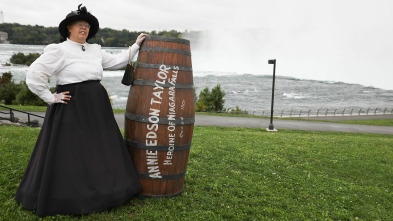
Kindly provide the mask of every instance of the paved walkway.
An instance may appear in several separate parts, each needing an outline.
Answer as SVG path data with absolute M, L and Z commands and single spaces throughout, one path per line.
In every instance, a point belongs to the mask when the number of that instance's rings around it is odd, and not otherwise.
M 274 127 L 279 131 L 281 129 L 304 130 L 321 131 L 355 132 L 356 133 L 367 133 L 386 134 L 393 135 L 393 126 L 378 126 L 366 125 L 346 124 L 336 123 L 320 122 L 308 121 L 288 120 L 274 119 L 273 122 Z M 235 127 L 258 128 L 267 128 L 270 123 L 270 119 L 254 118 L 232 117 L 209 116 L 203 115 L 196 115 L 195 126 L 214 126 Z M 318 117 L 318 119 L 331 120 L 351 120 L 374 119 L 379 119 L 384 118 L 393 119 L 393 115 L 363 115 L 359 116 L 347 116 L 325 117 Z M 123 129 L 125 120 L 124 118 L 124 114 L 115 114 L 115 118 L 120 128 Z M 28 116 L 17 113 L 14 115 L 22 120 L 26 120 Z M 43 121 L 43 119 L 32 116 L 30 120 L 39 120 L 41 126 Z M 33 113 L 42 116 L 46 115 L 42 111 L 37 113 Z

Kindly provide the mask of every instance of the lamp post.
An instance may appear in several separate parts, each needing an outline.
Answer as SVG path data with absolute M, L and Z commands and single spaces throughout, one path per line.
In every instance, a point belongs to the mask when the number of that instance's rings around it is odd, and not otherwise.
M 276 63 L 276 59 L 271 59 L 273 60 L 268 60 L 268 64 L 273 64 L 273 78 L 272 89 L 272 93 L 271 110 L 271 115 L 269 127 L 268 126 L 267 131 L 272 132 L 276 132 L 278 131 L 274 128 L 273 121 L 273 114 L 274 98 L 275 82 L 275 75 Z

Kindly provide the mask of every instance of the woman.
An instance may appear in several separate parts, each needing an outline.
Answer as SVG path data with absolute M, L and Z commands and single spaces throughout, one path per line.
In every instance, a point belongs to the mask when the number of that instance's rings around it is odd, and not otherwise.
M 125 66 L 128 61 L 138 52 L 140 43 L 145 39 L 145 34 L 141 34 L 130 48 L 121 54 L 115 55 L 102 51 L 100 46 L 96 44 L 89 44 L 85 41 L 95 36 L 99 28 L 98 19 L 79 4 L 78 10 L 69 13 L 59 26 L 59 32 L 66 40 L 59 44 L 51 44 L 46 47 L 43 54 L 30 66 L 26 78 L 26 82 L 30 90 L 49 103 L 43 125 L 25 173 L 21 181 L 15 197 L 16 201 L 22 203 L 24 208 L 35 211 L 37 215 L 41 216 L 61 214 L 85 214 L 100 211 L 123 203 L 141 190 L 136 173 L 115 119 L 107 92 L 100 83 L 104 69 L 117 69 Z M 52 94 L 49 89 L 48 77 L 56 76 L 57 87 L 56 93 Z

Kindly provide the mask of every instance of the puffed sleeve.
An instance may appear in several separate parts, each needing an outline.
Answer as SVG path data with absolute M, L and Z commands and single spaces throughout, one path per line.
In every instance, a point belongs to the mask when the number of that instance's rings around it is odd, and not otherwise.
M 137 53 L 140 47 L 138 44 L 134 43 L 129 49 L 122 52 L 118 54 L 112 54 L 107 52 L 103 50 L 101 50 L 102 54 L 102 63 L 103 69 L 113 69 L 111 70 L 119 69 L 125 66 L 129 61 L 133 59 L 133 58 Z
M 49 78 L 58 72 L 61 66 L 62 62 L 62 51 L 59 44 L 52 44 L 45 47 L 44 52 L 38 59 L 31 64 L 27 72 L 26 79 L 26 83 L 29 89 L 43 100 L 48 103 L 54 103 L 54 97 L 50 90 Z

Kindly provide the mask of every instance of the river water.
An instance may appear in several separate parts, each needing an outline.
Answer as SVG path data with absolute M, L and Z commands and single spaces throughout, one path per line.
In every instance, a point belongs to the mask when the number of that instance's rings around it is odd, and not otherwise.
M 393 90 L 387 90 L 355 84 L 351 84 L 339 82 L 308 80 L 282 76 L 277 76 L 276 79 L 274 104 L 275 110 L 306 109 L 318 109 L 322 108 L 331 109 L 372 108 L 393 108 Z M 194 85 L 196 88 L 197 94 L 206 87 L 211 89 L 220 83 L 222 90 L 226 92 L 225 101 L 225 108 L 235 108 L 237 105 L 240 109 L 255 112 L 266 110 L 270 110 L 271 105 L 272 87 L 272 75 L 239 73 L 235 72 L 220 72 L 216 71 L 202 70 L 193 64 Z M 7 66 L 6 63 L 10 63 L 9 59 L 14 54 L 21 52 L 25 54 L 34 53 L 42 53 L 45 46 L 38 45 L 24 45 L 0 44 L 0 69 L 1 73 L 11 71 L 15 82 L 24 81 L 28 67 L 23 65 L 17 65 Z M 104 71 L 104 76 L 101 82 L 107 90 L 113 102 L 113 108 L 125 109 L 129 91 L 129 87 L 122 85 L 121 81 L 124 71 Z M 113 53 L 117 53 L 127 48 L 102 48 L 107 51 Z M 56 82 L 52 78 L 50 82 Z M 193 51 L 193 55 L 198 52 Z

